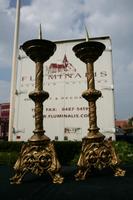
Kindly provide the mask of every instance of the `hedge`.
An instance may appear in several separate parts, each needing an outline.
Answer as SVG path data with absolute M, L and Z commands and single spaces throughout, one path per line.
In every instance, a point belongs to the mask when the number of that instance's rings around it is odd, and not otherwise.
M 21 150 L 22 144 L 25 142 L 14 142 L 0 141 L 0 152 L 14 152 L 12 151 L 19 152 Z
M 54 142 L 55 149 L 59 160 L 62 166 L 63 165 L 76 165 L 76 164 L 78 160 L 82 144 L 81 142 L 63 141 Z M 13 165 L 17 159 L 18 156 L 21 149 L 22 145 L 24 142 L 8 142 L 0 141 L 0 164 Z M 126 142 L 121 141 L 117 142 L 113 142 L 113 144 L 116 150 L 116 152 L 123 163 L 133 163 L 133 144 L 128 143 Z
M 72 161 L 74 160 L 76 155 L 79 155 L 81 147 L 81 142 L 64 141 L 56 142 L 54 141 L 55 150 L 61 165 L 69 165 L 74 162 Z M 0 164 L 14 164 L 18 156 L 22 146 L 23 143 L 24 145 L 24 142 L 13 142 L 1 141 L 0 144 Z

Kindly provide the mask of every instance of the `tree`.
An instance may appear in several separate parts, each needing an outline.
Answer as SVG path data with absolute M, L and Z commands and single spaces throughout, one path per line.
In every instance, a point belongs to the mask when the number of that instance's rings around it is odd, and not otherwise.
M 128 119 L 128 126 L 132 127 L 133 125 L 133 117 L 132 117 Z

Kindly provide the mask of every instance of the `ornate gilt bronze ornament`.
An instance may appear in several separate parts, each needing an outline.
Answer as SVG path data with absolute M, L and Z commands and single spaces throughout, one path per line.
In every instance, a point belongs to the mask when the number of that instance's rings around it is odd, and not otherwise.
M 18 159 L 15 164 L 14 169 L 16 173 L 14 177 L 11 178 L 11 183 L 20 184 L 25 174 L 30 172 L 35 174 L 37 175 L 41 175 L 47 172 L 49 173 L 53 180 L 53 183 L 61 183 L 63 182 L 63 178 L 59 173 L 60 168 L 60 164 L 57 158 L 53 144 L 48 137 L 44 134 L 45 132 L 43 129 L 43 102 L 49 97 L 49 93 L 44 91 L 43 90 L 43 63 L 49 59 L 54 53 L 56 49 L 56 44 L 50 41 L 41 39 L 34 39 L 36 40 L 31 40 L 26 42 L 22 45 L 22 49 L 24 50 L 28 57 L 36 63 L 35 80 L 35 90 L 29 94 L 29 97 L 34 101 L 35 105 L 35 127 L 34 134 L 28 141 L 28 142 L 23 145 L 19 156 Z
M 86 72 L 87 82 L 87 90 L 82 93 L 82 97 L 86 99 L 88 101 L 89 111 L 89 126 L 87 136 L 83 138 L 82 143 L 82 148 L 78 162 L 78 172 L 75 176 L 77 181 L 78 180 L 84 180 L 89 173 L 91 172 L 92 168 L 98 169 L 102 169 L 106 167 L 110 167 L 114 170 L 115 176 L 124 176 L 125 172 L 125 171 L 119 168 L 118 165 L 120 161 L 117 155 L 116 155 L 114 147 L 113 148 L 111 137 L 107 140 L 105 140 L 105 136 L 101 133 L 100 134 L 99 129 L 97 126 L 96 104 L 97 99 L 102 95 L 100 91 L 95 89 L 94 70 L 94 66 L 93 64 L 102 54 L 105 49 L 105 45 L 103 43 L 95 41 L 88 40 L 88 41 L 78 44 L 72 48 L 76 56 L 77 57 L 86 64 L 87 74 Z

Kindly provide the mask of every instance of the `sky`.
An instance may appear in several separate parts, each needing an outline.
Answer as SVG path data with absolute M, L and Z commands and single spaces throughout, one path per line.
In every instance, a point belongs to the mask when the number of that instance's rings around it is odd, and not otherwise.
M 84 23 L 88 30 L 90 37 L 95 37 L 110 36 L 112 41 L 113 74 L 115 98 L 115 115 L 116 119 L 130 119 L 133 115 L 133 46 L 132 42 L 133 30 L 133 1 L 131 0 L 81 0 L 21 0 L 20 34 L 19 35 L 19 46 L 28 40 L 38 38 L 38 29 L 40 23 L 42 24 L 43 36 L 46 39 L 54 41 L 68 39 L 84 38 L 85 34 Z M 10 96 L 10 82 L 11 78 L 12 56 L 14 35 L 15 19 L 15 12 L 16 0 L 0 0 L 0 103 L 9 102 Z

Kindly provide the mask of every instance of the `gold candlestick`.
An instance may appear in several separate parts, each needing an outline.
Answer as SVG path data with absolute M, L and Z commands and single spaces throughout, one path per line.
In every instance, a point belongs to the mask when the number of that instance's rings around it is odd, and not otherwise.
M 81 43 L 73 47 L 73 51 L 75 52 L 76 57 L 77 57 L 86 64 L 86 68 L 87 70 L 86 74 L 87 80 L 87 89 L 84 93 L 83 91 L 82 97 L 86 99 L 88 101 L 89 111 L 89 126 L 87 136 L 83 138 L 82 143 L 82 148 L 78 162 L 78 172 L 75 176 L 77 181 L 78 180 L 84 180 L 89 173 L 90 173 L 92 168 L 101 169 L 105 168 L 106 167 L 112 167 L 115 172 L 115 176 L 124 176 L 125 173 L 126 172 L 118 167 L 119 161 L 118 157 L 115 152 L 115 149 L 113 148 L 112 141 L 111 139 L 105 140 L 105 136 L 101 133 L 100 134 L 99 129 L 97 125 L 96 104 L 97 99 L 101 96 L 101 92 L 95 89 L 94 68 L 94 62 L 99 58 L 97 57 L 101 56 L 105 48 L 105 44 L 98 42 L 89 40 L 89 37 L 86 42 Z
M 34 101 L 35 105 L 35 128 L 33 132 L 34 134 L 28 141 L 28 142 L 23 145 L 18 159 L 15 164 L 14 169 L 16 173 L 14 177 L 11 178 L 11 183 L 20 184 L 25 174 L 30 172 L 37 175 L 41 175 L 45 173 L 45 172 L 49 173 L 53 180 L 53 183 L 62 183 L 64 178 L 60 176 L 59 172 L 60 168 L 60 164 L 57 158 L 53 144 L 48 137 L 44 134 L 45 132 L 43 129 L 43 103 L 49 96 L 48 92 L 43 91 L 43 63 L 49 59 L 54 53 L 56 49 L 56 45 L 52 42 L 41 38 L 39 39 L 32 40 L 25 42 L 22 46 L 22 48 L 30 59 L 34 61 L 36 65 L 35 78 L 35 90 L 29 94 L 29 97 Z

